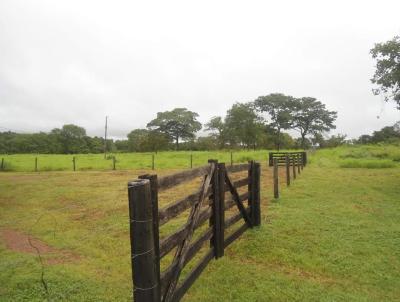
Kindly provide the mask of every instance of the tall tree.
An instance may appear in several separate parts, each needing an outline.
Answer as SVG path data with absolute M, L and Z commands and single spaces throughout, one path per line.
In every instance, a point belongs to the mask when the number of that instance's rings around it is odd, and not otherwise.
M 273 129 L 276 134 L 276 139 L 275 144 L 277 149 L 279 150 L 281 146 L 281 130 L 285 129 L 289 129 L 291 125 L 291 119 L 292 103 L 293 97 L 289 96 L 279 93 L 273 93 L 266 96 L 261 96 L 256 99 L 254 103 L 256 108 L 260 112 L 267 113 L 270 121 L 267 125 L 268 127 Z
M 179 148 L 179 140 L 189 140 L 195 138 L 195 133 L 200 130 L 202 126 L 200 122 L 197 121 L 198 114 L 194 112 L 190 111 L 185 108 L 176 108 L 171 111 L 159 112 L 157 114 L 157 118 L 148 123 L 147 126 L 149 129 L 164 133 L 173 140 L 175 141 L 177 151 Z
M 128 139 L 128 150 L 132 152 L 132 151 L 137 152 L 146 151 L 144 147 L 145 144 L 148 139 L 148 135 L 150 131 L 146 129 L 136 129 L 134 130 L 133 130 L 127 135 Z
M 292 119 L 291 123 L 293 128 L 299 130 L 301 137 L 301 146 L 304 150 L 305 146 L 305 139 L 307 135 L 311 134 L 315 134 L 331 130 L 337 127 L 333 124 L 337 117 L 337 112 L 327 110 L 325 105 L 318 101 L 314 98 L 310 97 L 305 97 L 301 98 L 292 100 L 293 110 L 292 115 Z
M 228 137 L 232 145 L 238 143 L 243 146 L 256 148 L 257 141 L 262 132 L 262 124 L 260 123 L 260 119 L 253 108 L 253 104 L 249 103 L 236 103 L 228 111 L 225 119 L 225 123 Z
M 377 60 L 375 74 L 371 80 L 373 84 L 377 84 L 380 88 L 373 89 L 374 94 L 383 94 L 386 101 L 393 99 L 397 103 L 397 107 L 400 111 L 400 36 L 396 36 L 392 39 L 384 43 L 377 43 L 371 50 L 372 57 Z
M 205 130 L 210 131 L 214 131 L 214 134 L 212 135 L 219 143 L 220 148 L 224 148 L 226 143 L 226 126 L 221 116 L 216 116 L 211 119 L 205 126 Z
M 88 150 L 85 139 L 86 134 L 86 130 L 78 125 L 68 124 L 63 126 L 61 129 L 53 129 L 51 133 L 58 135 L 59 140 L 63 148 L 63 153 L 87 153 Z

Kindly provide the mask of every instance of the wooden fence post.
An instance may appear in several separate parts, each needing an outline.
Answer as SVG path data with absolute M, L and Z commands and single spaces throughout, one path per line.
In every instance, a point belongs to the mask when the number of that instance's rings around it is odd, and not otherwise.
M 159 240 L 159 227 L 158 204 L 158 182 L 157 175 L 150 175 L 146 174 L 148 175 L 143 175 L 139 176 L 139 179 L 148 179 L 150 182 L 151 199 L 152 209 L 153 231 L 154 245 L 155 257 L 156 269 L 157 285 L 158 283 L 157 290 L 157 297 L 160 297 L 159 300 L 161 300 L 161 292 L 160 271 L 160 263 Z
M 113 170 L 116 170 L 116 159 L 114 155 L 113 158 Z
M 1 170 L 4 170 L 4 158 L 2 158 L 1 165 Z
M 74 155 L 72 160 L 73 164 L 73 171 L 76 171 L 76 159 Z
M 38 159 L 39 158 L 35 157 L 35 172 L 39 171 L 38 170 Z
M 300 165 L 301 158 L 300 154 L 297 154 L 296 159 L 297 170 L 298 174 L 301 174 L 301 167 L 300 169 L 301 163 Z
M 268 166 L 272 167 L 273 165 L 273 152 L 269 152 L 268 165 Z
M 152 155 L 152 170 L 156 169 L 155 168 L 155 157 L 153 153 Z
M 254 165 L 253 161 L 248 161 L 248 206 L 250 209 L 250 217 L 252 221 L 252 225 L 254 225 L 254 221 L 253 217 L 254 213 L 254 205 L 253 207 L 254 199 L 254 191 L 255 193 L 254 186 L 254 180 L 253 182 L 254 176 Z
M 286 162 L 285 160 L 286 170 L 286 178 L 287 186 L 290 186 L 290 160 L 289 155 L 286 155 L 285 158 Z
M 254 226 L 259 226 L 261 223 L 261 219 L 260 198 L 260 174 L 261 172 L 260 167 L 260 163 L 258 163 L 254 161 L 252 161 L 252 177 L 251 181 L 252 185 L 252 206 L 251 210 L 253 223 Z
M 157 276 L 157 268 L 156 261 L 157 257 L 154 244 L 154 237 L 153 212 L 151 198 L 151 193 L 150 180 L 146 179 L 139 179 L 128 183 L 130 228 L 131 255 L 133 286 L 134 290 L 133 295 L 135 302 L 160 302 L 159 289 L 159 276 Z
M 303 165 L 301 166 L 306 166 L 307 164 L 307 154 L 304 150 L 304 152 L 302 152 L 302 159 Z
M 213 174 L 212 179 L 212 205 L 211 203 L 212 211 L 212 215 L 210 219 L 210 223 L 213 229 L 213 235 L 210 241 L 214 249 L 214 257 L 217 259 L 223 255 L 223 240 L 221 240 L 221 230 L 222 226 L 221 215 L 221 211 L 224 211 L 224 208 L 221 209 L 220 195 L 219 188 L 220 190 L 219 181 L 218 161 L 210 159 L 208 163 L 216 165 Z
M 231 150 L 230 155 L 230 164 L 232 167 L 233 163 L 233 153 Z
M 296 158 L 294 154 L 292 157 L 293 168 L 292 166 L 293 170 L 293 179 L 296 179 L 296 163 L 295 165 Z
M 276 158 L 274 159 L 273 160 L 273 171 L 274 189 L 274 198 L 279 198 L 279 182 L 278 171 L 278 162 Z
M 219 210 L 220 232 L 219 237 L 220 243 L 220 247 L 218 257 L 220 257 L 224 256 L 224 244 L 225 216 L 225 174 L 226 172 L 225 163 L 218 163 L 218 180 L 219 206 L 220 212 Z
M 194 155 L 190 154 L 190 167 L 192 170 L 193 166 L 193 156 Z

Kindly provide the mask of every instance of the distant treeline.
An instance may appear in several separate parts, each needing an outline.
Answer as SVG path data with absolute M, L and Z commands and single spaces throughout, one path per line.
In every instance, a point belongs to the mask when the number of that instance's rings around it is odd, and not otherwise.
M 159 112 L 156 118 L 149 122 L 146 128 L 132 130 L 127 136 L 127 140 L 116 140 L 108 139 L 106 148 L 108 152 L 154 152 L 166 150 L 207 150 L 230 149 L 290 149 L 309 148 L 313 146 L 323 147 L 333 147 L 348 143 L 375 143 L 400 139 L 400 124 L 385 128 L 370 135 L 363 135 L 357 140 L 348 141 L 345 134 L 329 136 L 323 135 L 335 127 L 334 122 L 337 116 L 336 112 L 327 110 L 324 104 L 311 97 L 296 98 L 277 93 L 259 97 L 254 102 L 242 103 L 235 103 L 227 112 L 225 117 L 216 116 L 204 125 L 204 129 L 209 135 L 196 137 L 196 133 L 203 127 L 201 123 L 197 120 L 198 114 L 183 108 L 176 108 L 171 111 Z M 9 132 L 0 133 L 0 153 L 4 154 L 23 153 L 65 154 L 86 153 L 104 153 L 104 138 L 98 137 L 89 137 L 84 128 L 70 124 L 54 129 L 49 133 L 24 134 Z M 301 137 L 295 138 L 283 130 L 297 130 Z

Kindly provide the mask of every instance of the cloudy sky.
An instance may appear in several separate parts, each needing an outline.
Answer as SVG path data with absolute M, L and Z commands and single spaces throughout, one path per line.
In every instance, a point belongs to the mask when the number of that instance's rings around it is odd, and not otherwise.
M 70 1 L 32 1 L 0 0 L 0 132 L 9 129 L 26 132 L 47 131 L 67 123 L 73 123 L 85 127 L 89 135 L 102 135 L 105 115 L 109 116 L 110 135 L 114 137 L 123 137 L 132 129 L 145 126 L 159 112 L 182 106 L 199 113 L 201 122 L 207 122 L 211 116 L 223 115 L 234 102 L 252 101 L 259 96 L 279 91 L 297 97 L 312 96 L 327 104 L 328 109 L 338 111 L 337 129 L 332 133 L 344 133 L 352 137 L 371 132 L 400 120 L 400 113 L 390 104 L 384 103 L 381 97 L 372 95 L 370 79 L 374 71 L 374 62 L 369 53 L 374 43 L 388 40 L 400 33 L 399 11 L 400 1 L 217 1 Z

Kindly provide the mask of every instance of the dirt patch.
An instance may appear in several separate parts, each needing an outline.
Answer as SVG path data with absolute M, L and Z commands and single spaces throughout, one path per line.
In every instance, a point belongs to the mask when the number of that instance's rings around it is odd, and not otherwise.
M 44 242 L 38 239 L 28 235 L 15 230 L 8 229 L 1 230 L 2 239 L 8 249 L 17 252 L 32 254 L 40 254 L 45 263 L 49 265 L 76 261 L 80 259 L 80 256 L 76 254 L 69 251 L 63 250 L 58 249 L 50 246 Z

